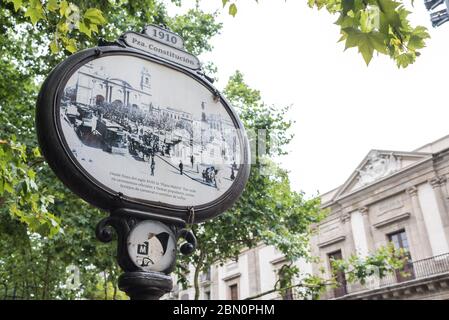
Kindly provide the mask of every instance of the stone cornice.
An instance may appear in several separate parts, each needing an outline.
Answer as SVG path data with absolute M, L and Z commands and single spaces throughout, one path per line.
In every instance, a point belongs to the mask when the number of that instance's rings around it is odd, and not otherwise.
M 440 187 L 440 178 L 436 176 L 437 177 L 434 177 L 428 180 L 428 182 L 432 187 L 434 189 Z
M 376 228 L 381 228 L 392 223 L 407 219 L 409 218 L 411 214 L 408 212 L 401 214 L 390 218 L 385 220 L 383 220 L 372 225 Z
M 338 236 L 340 237 L 333 238 L 324 242 L 318 244 L 319 249 L 320 248 L 324 248 L 325 247 L 345 240 L 347 238 L 344 236 Z
M 240 277 L 241 275 L 240 271 L 239 273 L 236 273 L 229 276 L 227 276 L 221 279 L 224 281 L 229 281 Z
M 350 221 L 351 217 L 351 214 L 349 213 L 343 213 L 342 215 L 341 213 L 340 220 L 342 223 L 346 223 L 346 222 Z
M 280 256 L 282 257 L 279 257 L 269 262 L 273 265 L 274 265 L 288 261 L 286 260 L 288 259 L 284 256 Z
M 417 194 L 418 190 L 416 186 L 413 186 L 408 188 L 407 187 L 406 192 L 412 197 L 417 196 Z
M 447 177 L 445 176 L 436 176 L 428 180 L 428 182 L 434 189 L 439 187 L 443 187 L 447 182 Z

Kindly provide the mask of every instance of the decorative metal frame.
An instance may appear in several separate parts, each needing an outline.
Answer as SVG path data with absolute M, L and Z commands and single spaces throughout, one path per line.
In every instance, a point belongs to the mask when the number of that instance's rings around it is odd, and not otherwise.
M 176 264 L 176 256 L 171 263 L 169 267 L 161 272 L 148 272 L 139 267 L 132 261 L 127 249 L 129 235 L 140 221 L 149 220 L 145 215 L 143 218 L 136 217 L 135 212 L 131 212 L 126 209 L 121 209 L 115 212 L 111 212 L 110 216 L 103 219 L 96 225 L 96 236 L 101 242 L 108 243 L 113 240 L 113 230 L 115 230 L 117 237 L 117 261 L 119 265 L 125 273 L 120 276 L 118 280 L 118 284 L 120 289 L 126 292 L 131 299 L 140 300 L 154 300 L 158 299 L 163 295 L 171 291 L 173 286 L 172 280 L 169 275 L 173 270 Z M 194 252 L 197 245 L 197 241 L 192 231 L 185 228 L 185 224 L 181 222 L 176 224 L 165 221 L 164 222 L 175 235 L 175 244 L 182 238 L 186 240 L 180 246 L 179 251 L 184 255 L 188 255 Z
M 141 221 L 148 220 L 148 219 L 137 218 L 134 214 L 125 209 L 120 209 L 119 213 L 113 212 L 110 216 L 103 219 L 96 225 L 96 237 L 101 241 L 105 243 L 111 242 L 113 238 L 112 228 L 114 229 L 117 235 L 117 260 L 120 267 L 127 272 L 144 271 L 142 269 L 135 265 L 129 256 L 127 248 L 127 240 L 130 233 L 137 224 Z M 180 247 L 180 252 L 185 255 L 189 255 L 195 250 L 197 243 L 196 239 L 192 232 L 185 228 L 185 224 L 174 224 L 161 221 L 169 227 L 176 236 L 175 242 L 177 243 L 182 238 L 186 240 Z M 161 272 L 168 274 L 173 271 L 175 264 L 175 260 L 169 267 Z
M 113 43 L 102 42 L 101 46 L 76 53 L 55 67 L 44 83 L 38 97 L 36 117 L 36 125 L 39 143 L 47 162 L 56 174 L 71 190 L 91 204 L 105 210 L 112 211 L 122 208 L 132 209 L 152 217 L 152 215 L 165 216 L 184 221 L 190 219 L 190 207 L 174 205 L 142 199 L 131 198 L 104 185 L 91 176 L 76 160 L 65 141 L 60 122 L 59 111 L 62 94 L 68 80 L 80 67 L 88 62 L 101 57 L 114 55 L 135 57 L 160 64 L 183 73 L 197 81 L 211 92 L 223 105 L 234 123 L 242 153 L 242 160 L 233 184 L 224 194 L 210 202 L 194 207 L 195 216 L 190 222 L 197 223 L 210 219 L 225 211 L 239 198 L 249 177 L 250 156 L 248 140 L 244 132 L 244 128 L 236 113 L 224 97 L 212 85 L 201 71 L 194 72 L 185 68 L 154 57 L 136 49 L 126 47 L 121 40 Z

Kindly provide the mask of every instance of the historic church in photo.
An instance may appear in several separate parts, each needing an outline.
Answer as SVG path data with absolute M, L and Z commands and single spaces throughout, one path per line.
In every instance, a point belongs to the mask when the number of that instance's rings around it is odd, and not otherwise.
M 151 106 L 151 75 L 147 69 L 143 67 L 139 74 L 135 75 L 138 85 L 134 86 L 126 81 L 111 77 L 105 73 L 104 68 L 94 69 L 93 64 L 87 64 L 78 70 L 78 78 L 76 84 L 76 101 L 82 105 L 91 106 L 97 105 L 103 103 L 112 103 L 121 106 L 130 107 L 144 111 L 149 113 Z

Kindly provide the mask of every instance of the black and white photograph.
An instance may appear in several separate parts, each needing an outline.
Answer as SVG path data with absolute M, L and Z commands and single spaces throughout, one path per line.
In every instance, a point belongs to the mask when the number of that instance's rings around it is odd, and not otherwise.
M 79 68 L 70 78 L 65 87 L 60 106 L 60 122 L 68 147 L 81 166 L 98 181 L 130 197 L 179 205 L 200 205 L 208 202 L 213 198 L 217 198 L 230 188 L 239 170 L 240 158 L 240 147 L 239 138 L 231 118 L 222 104 L 203 86 L 186 75 L 156 63 L 130 56 L 111 56 L 93 60 Z M 177 88 L 177 95 L 170 94 L 173 88 Z

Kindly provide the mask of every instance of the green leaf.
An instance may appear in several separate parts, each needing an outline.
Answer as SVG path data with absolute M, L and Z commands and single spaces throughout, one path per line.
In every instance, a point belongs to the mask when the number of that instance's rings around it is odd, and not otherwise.
M 39 147 L 34 147 L 32 151 L 34 156 L 37 157 L 41 157 L 41 155 Z
M 415 56 L 413 53 L 409 52 L 405 53 L 404 53 L 396 57 L 397 66 L 400 67 L 404 68 L 411 64 L 415 61 Z
M 11 3 L 12 2 L 14 6 L 14 10 L 17 12 L 22 6 L 23 0 L 8 0 L 7 2 Z
M 40 1 L 32 1 L 27 9 L 25 13 L 25 17 L 29 17 L 33 25 L 34 25 L 40 20 L 44 18 L 42 5 L 41 5 Z
M 423 39 L 417 36 L 413 35 L 409 39 L 407 47 L 411 50 L 421 49 L 421 48 L 425 47 L 425 43 Z
M 233 16 L 234 18 L 237 13 L 237 7 L 234 3 L 230 5 L 229 10 L 229 14 Z
M 91 29 L 83 22 L 79 22 L 79 26 L 78 27 L 80 32 L 84 33 L 85 34 L 90 38 L 91 36 Z
M 12 194 L 14 190 L 13 186 L 9 183 L 5 181 L 4 180 L 3 189 L 3 190 L 11 194 Z
M 354 0 L 342 0 L 342 12 L 344 15 L 351 10 L 355 9 L 354 8 L 355 2 Z
M 77 51 L 76 42 L 74 39 L 68 39 L 65 44 L 65 48 L 71 53 L 73 53 Z
M 376 0 L 380 11 L 380 27 L 386 34 L 391 26 L 394 29 L 398 29 L 402 26 L 401 18 L 399 14 L 397 9 L 400 5 L 400 3 L 392 0 Z
M 54 39 L 54 40 L 50 42 L 50 49 L 53 54 L 57 54 L 59 51 L 59 47 L 56 39 Z
M 359 19 L 360 25 L 360 30 L 363 32 L 370 32 L 375 28 L 374 21 L 375 18 L 373 12 L 369 10 L 365 10 L 360 12 L 360 21 Z
M 97 33 L 99 32 L 98 28 L 96 24 L 91 24 L 90 26 L 90 30 L 93 32 Z
M 340 15 L 340 16 L 335 23 L 337 25 L 338 25 L 343 29 L 351 27 L 356 27 L 357 25 L 357 20 L 352 17 L 345 15 Z
M 387 51 L 387 48 L 385 42 L 386 39 L 384 35 L 378 32 L 371 32 L 368 34 L 368 39 L 374 49 L 381 53 L 385 54 L 389 53 Z
M 105 23 L 106 21 L 102 13 L 99 9 L 93 8 L 88 8 L 84 14 L 84 18 L 89 20 L 90 22 L 94 24 L 101 25 Z
M 367 33 L 362 32 L 353 28 L 347 28 L 343 30 L 347 35 L 345 47 L 345 50 L 352 47 L 358 47 L 359 52 L 361 53 L 367 65 L 369 64 L 372 58 L 374 50 L 387 55 L 387 50 L 385 42 L 385 37 L 383 34 L 374 31 Z
M 47 9 L 51 12 L 56 12 L 59 8 L 58 1 L 56 0 L 48 0 L 47 5 L 46 4 Z
M 422 26 L 418 26 L 412 31 L 413 35 L 417 36 L 423 39 L 429 38 L 430 36 L 426 28 Z
M 57 27 L 58 31 L 62 34 L 66 34 L 68 33 L 70 29 L 69 28 L 69 24 L 66 22 L 64 22 L 60 21 L 57 25 Z
M 60 15 L 64 17 L 68 17 L 70 15 L 71 9 L 70 10 L 69 4 L 66 0 L 62 0 L 64 1 L 61 1 L 59 9 L 60 13 Z

